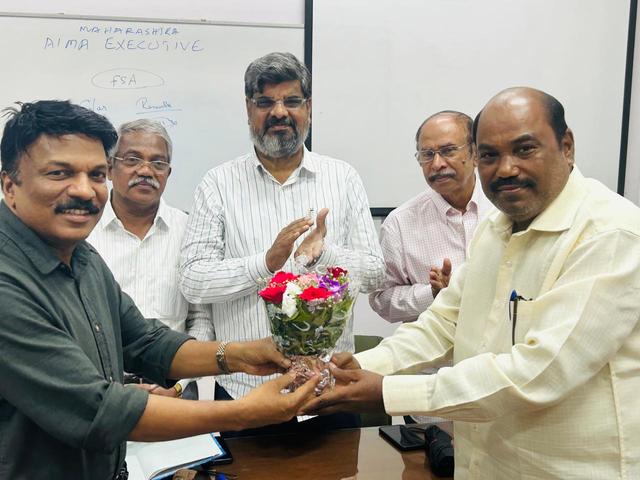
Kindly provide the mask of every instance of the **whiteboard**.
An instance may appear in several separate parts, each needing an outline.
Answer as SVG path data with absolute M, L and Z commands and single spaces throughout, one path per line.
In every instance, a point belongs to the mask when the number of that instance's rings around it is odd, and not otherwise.
M 91 0 L 2 0 L 1 7 L 4 12 L 37 14 L 50 16 L 61 13 L 65 15 L 89 17 L 93 16 L 112 17 L 157 18 L 191 20 L 205 19 L 219 22 L 239 22 L 285 24 L 304 24 L 304 0 L 271 0 L 267 2 L 260 0 L 193 0 L 179 1 L 137 0 L 109 0 L 108 2 Z
M 629 0 L 404 0 L 400 2 L 392 0 L 323 0 L 314 2 L 313 57 L 314 86 L 313 145 L 315 150 L 349 161 L 362 175 L 372 207 L 395 207 L 426 188 L 426 183 L 414 159 L 416 129 L 428 115 L 444 109 L 460 110 L 473 117 L 494 94 L 507 87 L 519 85 L 532 86 L 549 92 L 565 105 L 567 122 L 574 132 L 576 141 L 576 162 L 585 175 L 597 178 L 615 191 L 617 183 L 623 108 L 629 6 Z
M 95 19 L 28 18 L 0 16 L 0 38 L 4 48 L 0 49 L 0 62 L 4 66 L 0 91 L 0 106 L 7 106 L 16 101 L 31 101 L 39 99 L 69 99 L 106 116 L 116 125 L 138 118 L 155 118 L 165 125 L 173 142 L 172 172 L 164 197 L 169 204 L 185 210 L 190 210 L 195 187 L 210 168 L 247 152 L 251 147 L 244 100 L 244 71 L 251 61 L 271 51 L 288 51 L 303 59 L 305 30 L 302 25 L 295 26 L 187 24 L 159 24 L 140 21 L 111 21 Z

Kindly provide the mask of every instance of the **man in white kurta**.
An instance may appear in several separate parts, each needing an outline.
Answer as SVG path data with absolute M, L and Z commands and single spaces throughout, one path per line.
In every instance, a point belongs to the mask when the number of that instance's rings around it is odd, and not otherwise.
M 448 288 L 441 291 L 430 308 L 413 323 L 403 325 L 376 349 L 355 356 L 357 361 L 349 364 L 350 355 L 336 360 L 341 365 L 371 370 L 336 371 L 340 378 L 354 382 L 317 401 L 307 411 L 362 408 L 380 405 L 391 415 L 411 413 L 434 414 L 455 420 L 455 479 L 640 479 L 640 418 L 637 399 L 640 382 L 640 209 L 594 180 L 586 179 L 573 164 L 573 136 L 566 126 L 561 105 L 547 95 L 531 89 L 511 89 L 495 96 L 476 119 L 479 171 L 485 193 L 501 211 L 492 213 L 477 229 L 466 264 L 454 273 Z M 452 355 L 454 365 L 429 376 L 391 374 L 414 372 Z M 556 147 L 549 139 L 553 122 L 565 124 Z

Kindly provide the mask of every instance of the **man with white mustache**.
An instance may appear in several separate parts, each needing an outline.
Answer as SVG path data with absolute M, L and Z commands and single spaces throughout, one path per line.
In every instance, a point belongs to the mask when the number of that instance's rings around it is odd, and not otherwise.
M 209 306 L 189 304 L 178 289 L 178 271 L 180 248 L 188 217 L 185 213 L 166 204 L 161 198 L 171 171 L 172 142 L 166 130 L 158 121 L 142 119 L 123 124 L 118 131 L 118 141 L 109 162 L 107 175 L 114 185 L 100 221 L 87 240 L 96 248 L 111 270 L 123 290 L 130 295 L 145 318 L 156 318 L 174 330 L 187 333 L 199 340 L 211 340 L 213 335 Z M 154 394 L 191 399 L 198 399 L 197 383 L 191 379 L 184 379 L 177 382 L 174 387 L 166 389 L 137 378 L 129 378 L 130 382 L 143 382 L 139 385 Z
M 472 119 L 464 113 L 448 110 L 432 114 L 421 124 L 416 133 L 416 159 L 430 188 L 409 200 L 391 212 L 381 227 L 380 239 L 386 265 L 386 274 L 384 284 L 369 297 L 370 306 L 382 317 L 390 322 L 413 322 L 429 307 L 440 290 L 447 286 L 453 268 L 457 268 L 465 262 L 467 247 L 479 222 L 492 207 L 476 178 L 477 156 L 471 137 Z M 406 417 L 404 421 L 427 423 L 438 420 L 431 417 Z M 435 373 L 437 369 L 426 369 L 424 373 Z
M 468 244 L 479 221 L 491 207 L 476 179 L 477 156 L 471 138 L 472 119 L 464 113 L 446 110 L 433 114 L 420 125 L 416 134 L 416 159 L 430 188 L 409 200 L 391 212 L 382 225 L 380 239 L 387 269 L 384 285 L 370 295 L 370 306 L 381 316 L 390 322 L 404 322 L 413 321 L 429 307 L 440 290 L 447 286 L 452 269 L 464 263 Z

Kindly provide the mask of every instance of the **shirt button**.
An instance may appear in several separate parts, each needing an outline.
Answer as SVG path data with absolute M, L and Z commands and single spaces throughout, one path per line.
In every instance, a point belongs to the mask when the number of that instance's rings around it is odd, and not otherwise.
M 112 376 L 109 376 L 109 381 L 112 382 L 114 381 Z
M 95 328 L 96 332 L 100 332 L 100 328 L 99 324 L 95 324 Z
M 511 261 L 507 261 L 506 260 L 505 265 L 507 268 L 511 268 L 513 264 L 512 263 Z

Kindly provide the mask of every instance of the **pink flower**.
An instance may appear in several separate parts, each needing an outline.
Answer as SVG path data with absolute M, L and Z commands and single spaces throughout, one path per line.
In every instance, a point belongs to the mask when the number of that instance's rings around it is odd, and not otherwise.
M 302 289 L 306 288 L 310 286 L 318 286 L 318 278 L 316 274 L 312 273 L 301 274 L 297 279 L 296 282 Z

